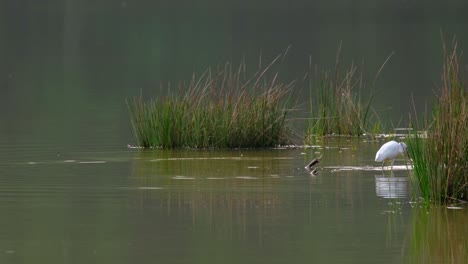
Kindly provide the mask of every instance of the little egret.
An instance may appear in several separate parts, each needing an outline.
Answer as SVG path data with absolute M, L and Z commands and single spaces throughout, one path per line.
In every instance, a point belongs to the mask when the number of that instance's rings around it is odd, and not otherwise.
M 395 159 L 400 155 L 406 153 L 409 158 L 409 153 L 408 153 L 406 144 L 402 142 L 399 143 L 395 141 L 390 141 L 386 143 L 377 151 L 375 159 L 376 162 L 382 162 L 382 169 L 383 171 L 383 166 L 386 160 L 391 160 L 391 170 L 393 170 L 393 167 Z

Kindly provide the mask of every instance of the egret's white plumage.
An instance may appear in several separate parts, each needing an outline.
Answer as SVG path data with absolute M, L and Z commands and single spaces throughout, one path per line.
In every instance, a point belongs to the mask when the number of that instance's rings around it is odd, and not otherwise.
M 381 146 L 381 148 L 377 151 L 375 159 L 376 162 L 382 162 L 382 168 L 383 170 L 383 165 L 386 160 L 391 160 L 392 170 L 396 157 L 407 152 L 407 147 L 405 143 L 401 142 L 399 143 L 395 141 L 390 141 Z

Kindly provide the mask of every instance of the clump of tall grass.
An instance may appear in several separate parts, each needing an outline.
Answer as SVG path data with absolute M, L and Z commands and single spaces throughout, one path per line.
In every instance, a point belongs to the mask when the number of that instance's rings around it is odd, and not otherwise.
M 337 52 L 334 71 L 326 70 L 314 75 L 318 81 L 315 91 L 312 90 L 313 84 L 312 77 L 314 74 L 309 74 L 309 85 L 311 88 L 310 112 L 309 125 L 307 131 L 308 135 L 324 136 L 333 134 L 338 135 L 343 135 L 360 136 L 369 130 L 369 126 L 371 131 L 380 130 L 380 121 L 371 124 L 372 119 L 379 118 L 372 113 L 371 105 L 374 95 L 374 90 L 372 86 L 366 99 L 362 97 L 361 92 L 364 87 L 363 74 L 354 63 L 343 71 L 341 64 L 341 44 Z M 384 66 L 391 56 L 391 54 L 380 68 L 374 80 L 373 86 L 377 78 Z
M 461 55 L 457 50 L 457 42 L 454 40 L 451 50 L 447 50 L 444 43 L 443 49 L 444 55 L 441 89 L 432 112 L 432 116 L 426 120 L 424 125 L 427 130 L 427 139 L 423 138 L 416 134 L 409 141 L 408 148 L 414 163 L 414 181 L 420 196 L 427 202 L 431 201 L 437 203 L 452 202 L 458 200 L 468 200 L 468 104 L 467 89 L 463 80 L 461 70 L 459 66 Z
M 223 67 L 218 67 L 213 73 L 210 69 L 199 77 L 193 76 L 188 85 L 179 84 L 178 93 L 172 93 L 163 99 L 159 98 L 145 101 L 140 96 L 127 103 L 130 113 L 134 136 L 139 145 L 146 148 L 152 147 L 169 148 L 252 148 L 271 147 L 289 143 L 291 130 L 287 117 L 293 102 L 292 88 L 295 82 L 285 83 L 279 83 L 277 73 L 271 73 L 273 65 L 283 56 L 279 55 L 269 65 L 261 68 L 250 77 L 246 78 L 246 64 L 242 62 L 236 70 L 228 63 Z

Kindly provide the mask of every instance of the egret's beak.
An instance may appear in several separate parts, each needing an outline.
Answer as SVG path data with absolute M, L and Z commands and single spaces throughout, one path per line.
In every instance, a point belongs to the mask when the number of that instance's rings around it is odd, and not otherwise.
M 405 149 L 406 154 L 409 160 L 411 160 L 411 157 L 409 153 L 408 149 Z

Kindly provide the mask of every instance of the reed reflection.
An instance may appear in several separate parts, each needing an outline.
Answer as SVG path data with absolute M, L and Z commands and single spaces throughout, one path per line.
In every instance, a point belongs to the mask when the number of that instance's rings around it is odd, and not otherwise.
M 234 151 L 219 151 L 213 152 L 205 151 L 167 151 L 141 152 L 138 158 L 134 161 L 133 174 L 134 184 L 140 187 L 134 200 L 136 207 L 143 211 L 152 208 L 158 212 L 160 217 L 171 219 L 186 219 L 185 225 L 190 225 L 193 230 L 203 230 L 226 238 L 243 240 L 253 235 L 257 236 L 257 241 L 262 244 L 265 237 L 273 234 L 265 230 L 288 218 L 289 212 L 294 202 L 293 189 L 298 187 L 293 183 L 298 180 L 310 179 L 311 185 L 320 183 L 320 178 L 310 176 L 302 170 L 298 170 L 288 151 L 269 151 L 248 151 L 243 153 Z M 312 186 L 303 186 L 305 191 L 310 190 Z
M 411 223 L 411 233 L 409 234 L 410 248 L 409 257 L 410 263 L 465 263 L 468 258 L 468 241 L 466 238 L 468 235 L 468 227 L 465 222 L 468 218 L 468 211 L 464 208 L 453 210 L 445 207 L 425 209 L 427 208 L 414 208 Z

